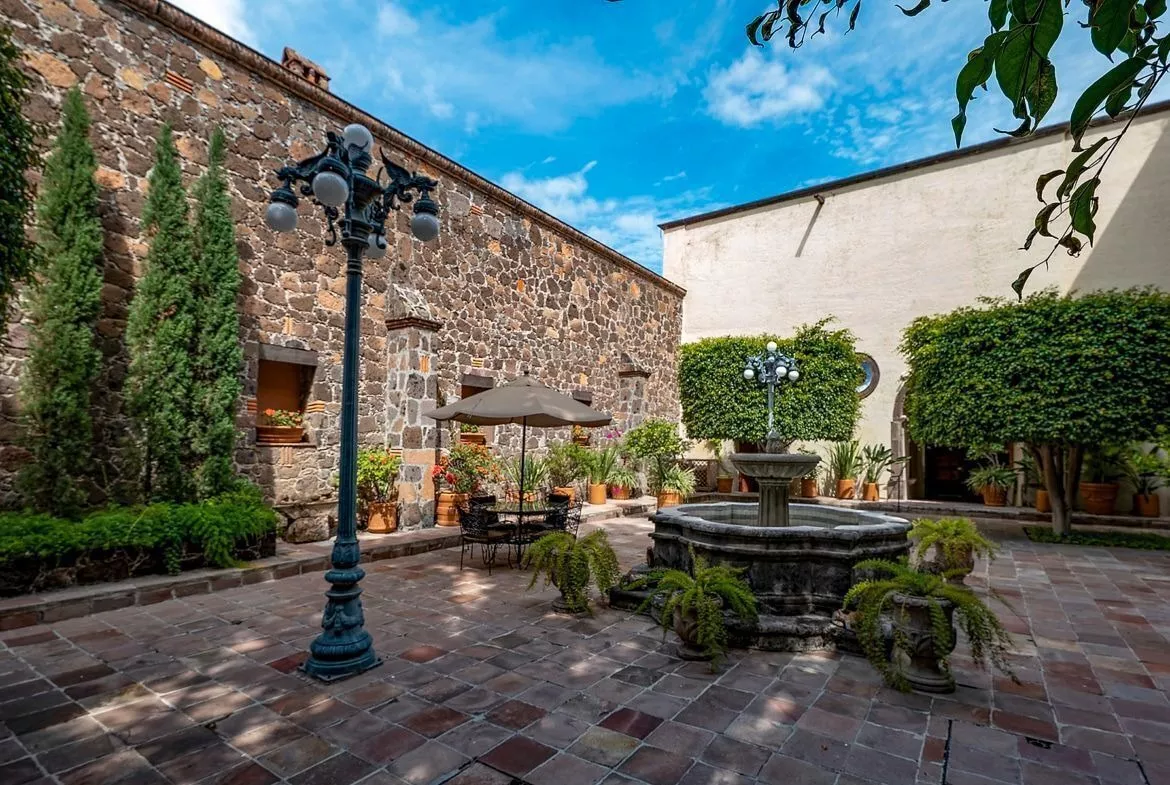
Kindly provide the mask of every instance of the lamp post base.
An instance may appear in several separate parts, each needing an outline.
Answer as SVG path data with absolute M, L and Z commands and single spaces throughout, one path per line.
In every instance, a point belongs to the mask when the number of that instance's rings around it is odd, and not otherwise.
M 334 568 L 326 573 L 325 578 L 332 586 L 326 593 L 327 602 L 322 621 L 323 632 L 310 644 L 310 656 L 301 668 L 303 673 L 321 681 L 330 682 L 357 675 L 383 663 L 374 650 L 371 636 L 364 628 L 364 616 L 360 600 L 362 590 L 358 584 L 365 573 L 361 567 L 356 566 L 349 568 Z

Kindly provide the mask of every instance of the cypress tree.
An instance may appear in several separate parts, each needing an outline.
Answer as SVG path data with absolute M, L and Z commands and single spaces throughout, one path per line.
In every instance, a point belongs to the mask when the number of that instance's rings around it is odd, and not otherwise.
M 143 231 L 150 237 L 145 269 L 132 302 L 127 327 L 130 367 L 127 383 L 127 408 L 134 422 L 144 464 L 143 488 L 147 498 L 179 502 L 193 499 L 194 483 L 190 471 L 193 464 L 191 439 L 193 355 L 197 321 L 197 303 L 193 290 L 193 248 L 186 196 L 182 184 L 180 167 L 170 124 L 165 124 L 156 141 L 154 165 L 149 176 L 149 192 L 143 215 Z
M 22 114 L 30 80 L 19 66 L 20 51 L 12 41 L 10 28 L 0 25 L 0 336 L 5 332 L 9 305 L 18 284 L 27 278 L 33 266 L 33 248 L 25 233 L 25 227 L 33 206 L 32 190 L 25 173 L 37 165 L 39 157 L 34 143 L 35 129 L 32 123 Z
M 45 166 L 37 212 L 37 231 L 42 269 L 32 291 L 30 314 L 33 324 L 28 362 L 22 379 L 26 443 L 33 457 L 20 474 L 20 485 L 28 503 L 39 510 L 66 517 L 77 513 L 87 500 L 86 475 L 92 461 L 93 429 L 90 411 L 91 395 L 102 357 L 95 343 L 95 327 L 101 308 L 103 232 L 98 212 L 99 192 L 94 176 L 97 168 L 96 156 L 88 138 L 90 120 L 79 89 L 73 88 L 64 99 L 62 128 Z
M 237 306 L 240 279 L 230 196 L 223 164 L 226 143 L 223 131 L 217 127 L 210 138 L 208 170 L 196 185 L 194 282 L 198 305 L 197 345 L 194 360 L 194 403 L 196 408 L 192 422 L 192 442 L 200 465 L 196 473 L 197 491 L 201 498 L 208 498 L 229 490 L 234 484 L 235 411 L 241 391 L 242 352 L 239 341 L 239 320 Z

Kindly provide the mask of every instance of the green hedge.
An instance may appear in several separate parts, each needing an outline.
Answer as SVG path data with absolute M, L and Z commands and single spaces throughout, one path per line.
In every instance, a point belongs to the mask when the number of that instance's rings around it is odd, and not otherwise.
M 256 558 L 274 553 L 278 515 L 251 493 L 237 493 L 199 504 L 156 504 L 145 507 L 123 507 L 96 511 L 77 521 L 28 512 L 0 513 L 0 595 L 10 595 L 77 584 L 117 580 L 141 574 L 162 573 L 176 574 L 185 568 L 234 566 L 242 558 Z
M 859 398 L 856 391 L 863 378 L 852 334 L 845 330 L 826 330 L 827 320 L 801 327 L 793 337 L 763 335 L 708 338 L 680 347 L 679 374 L 680 395 L 687 436 L 696 439 L 727 439 L 750 443 L 764 443 L 767 429 L 767 389 L 757 382 L 743 379 L 746 357 L 763 353 L 768 340 L 775 340 L 780 352 L 796 358 L 801 377 L 796 383 L 784 383 L 778 390 L 776 405 L 777 428 L 784 437 L 795 440 L 843 440 L 851 438 L 859 415 Z
M 1029 526 L 1024 528 L 1027 536 L 1032 542 L 1108 547 L 1120 547 L 1147 550 L 1170 550 L 1170 537 L 1150 532 L 1075 532 L 1062 536 L 1055 533 L 1048 527 Z

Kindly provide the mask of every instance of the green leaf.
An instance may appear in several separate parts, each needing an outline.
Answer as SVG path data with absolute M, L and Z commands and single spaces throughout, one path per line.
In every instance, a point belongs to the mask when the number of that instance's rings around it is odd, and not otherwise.
M 1077 100 L 1071 113 L 1070 130 L 1074 140 L 1074 150 L 1080 150 L 1080 141 L 1098 109 L 1112 93 L 1131 83 L 1147 65 L 1147 61 L 1139 57 L 1133 57 L 1117 65 L 1089 86 Z
M 1105 104 L 1105 111 L 1109 117 L 1115 118 L 1124 111 L 1132 95 L 1133 84 L 1124 86 L 1110 95 Z
M 1012 289 L 1017 295 L 1018 300 L 1022 301 L 1022 292 L 1034 268 L 1030 267 L 1023 270 L 1016 279 L 1012 282 L 1011 287 Z
M 1095 177 L 1079 186 L 1070 198 L 1070 212 L 1073 229 L 1088 238 L 1091 244 L 1094 238 L 1095 226 L 1093 218 L 1096 208 L 1095 192 L 1101 180 Z
M 1066 248 L 1069 256 L 1077 256 L 1080 252 L 1083 246 L 1081 240 L 1072 234 L 1067 234 L 1059 240 L 1059 245 Z
M 1058 92 L 1055 69 L 1051 61 L 1043 59 L 1026 87 L 1025 95 L 1033 125 L 1033 129 L 1040 124 L 1055 102 Z
M 1017 26 L 1010 30 L 994 60 L 995 75 L 1001 91 L 1011 102 L 1014 108 L 1016 117 L 1022 117 L 1019 109 L 1022 104 L 1022 98 L 1025 80 L 1024 71 L 1032 55 L 1030 28 L 1026 26 Z
M 1162 38 L 1157 40 L 1157 52 L 1158 58 L 1161 63 L 1166 64 L 1168 59 L 1170 56 L 1170 35 L 1167 35 Z
M 1063 28 L 1064 12 L 1061 0 L 1043 0 L 1034 28 L 1032 44 L 1035 51 L 1042 57 L 1047 58 L 1053 46 L 1058 39 Z
M 1167 11 L 1167 0 L 1145 0 L 1144 7 L 1148 19 L 1155 20 L 1161 17 Z
M 1130 28 L 1131 15 L 1138 0 L 1098 0 L 1089 17 L 1092 43 L 1097 50 L 1107 56 L 1111 56 L 1119 47 Z
M 747 37 L 750 43 L 756 46 L 760 46 L 764 45 L 757 39 L 757 33 L 766 19 L 774 15 L 771 11 L 770 13 L 760 16 L 751 21 L 746 28 Z
M 1071 191 L 1090 160 L 1110 138 L 1106 136 L 1100 138 L 1089 147 L 1081 152 L 1071 161 L 1066 170 L 1066 177 L 1059 187 L 1057 193 L 1057 199 L 1061 200 Z
M 1033 228 L 1029 233 L 1021 249 L 1026 251 L 1030 249 L 1035 239 L 1039 234 L 1039 229 Z
M 913 17 L 919 14 L 931 5 L 931 0 L 921 0 L 913 7 L 908 9 L 899 5 L 897 7 L 907 16 Z
M 1045 201 L 1043 193 L 1048 183 L 1057 177 L 1065 173 L 1065 169 L 1056 169 L 1042 175 L 1037 179 L 1036 186 L 1036 192 L 1038 200 L 1043 203 Z
M 1050 221 L 1056 210 L 1060 207 L 1060 202 L 1045 205 L 1038 213 L 1035 220 L 1035 228 L 1039 234 L 1048 237 L 1056 237 L 1050 232 L 1049 225 Z
M 966 122 L 965 110 L 973 96 L 976 88 L 985 84 L 992 75 L 995 64 L 995 59 L 1009 33 L 1008 31 L 994 32 L 986 38 L 983 46 L 976 49 L 969 53 L 967 62 L 960 71 L 956 81 L 956 96 L 959 106 L 959 112 L 952 121 L 952 126 L 955 132 L 957 146 L 961 144 L 962 133 Z
M 1008 10 L 1008 0 L 991 0 L 988 13 L 990 21 L 994 30 L 1001 30 L 1006 25 Z
M 849 19 L 849 30 L 854 30 L 861 6 L 861 0 L 857 0 L 857 1 L 850 14 Z

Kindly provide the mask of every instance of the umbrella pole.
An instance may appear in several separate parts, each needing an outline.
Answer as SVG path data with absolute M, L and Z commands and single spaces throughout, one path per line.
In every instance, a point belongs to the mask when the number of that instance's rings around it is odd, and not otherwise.
M 517 524 L 522 526 L 522 518 L 524 503 L 524 486 L 526 467 L 526 430 L 527 426 L 526 421 L 526 416 L 522 418 L 521 468 L 520 473 L 519 504 L 520 519 Z

